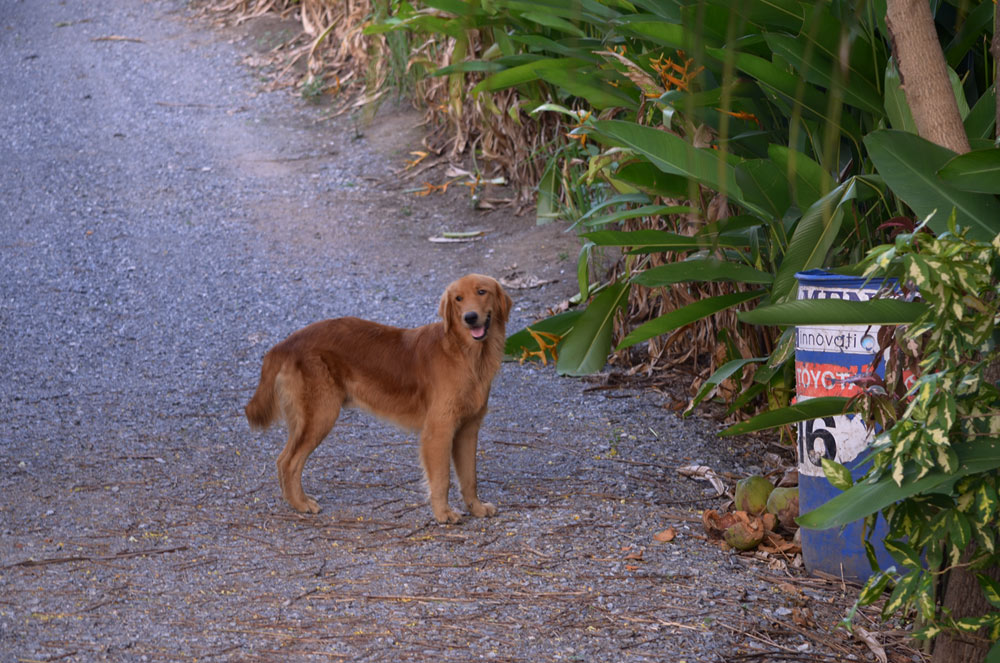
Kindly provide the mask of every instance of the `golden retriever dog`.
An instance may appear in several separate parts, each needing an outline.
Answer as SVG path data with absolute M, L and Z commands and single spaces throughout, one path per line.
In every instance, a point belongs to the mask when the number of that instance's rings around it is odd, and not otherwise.
M 303 491 L 301 477 L 306 459 L 330 432 L 343 407 L 359 407 L 420 435 L 420 455 L 434 517 L 441 523 L 457 523 L 461 518 L 448 504 L 451 461 L 454 465 L 467 511 L 476 517 L 493 516 L 497 507 L 479 500 L 477 489 L 476 458 L 479 429 L 485 414 L 492 380 L 500 366 L 505 342 L 505 327 L 512 301 L 495 279 L 472 273 L 449 284 L 440 300 L 439 314 L 444 320 L 408 330 L 350 317 L 320 321 L 293 333 L 265 354 L 258 388 L 244 411 L 252 428 L 265 428 L 281 415 L 288 426 L 288 440 L 277 461 L 279 483 L 285 500 L 299 512 L 318 513 L 321 507 Z

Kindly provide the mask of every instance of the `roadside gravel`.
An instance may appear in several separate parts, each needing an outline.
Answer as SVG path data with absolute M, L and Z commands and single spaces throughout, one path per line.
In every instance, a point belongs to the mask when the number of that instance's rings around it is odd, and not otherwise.
M 838 583 L 802 580 L 777 565 L 723 552 L 702 540 L 698 509 L 718 505 L 700 485 L 676 475 L 678 465 L 694 462 L 742 476 L 758 461 L 760 449 L 715 438 L 713 422 L 678 419 L 654 392 L 596 390 L 542 368 L 506 364 L 497 379 L 481 440 L 481 494 L 500 508 L 498 517 L 445 527 L 433 523 L 424 498 L 413 437 L 349 412 L 307 464 L 304 484 L 324 508 L 319 516 L 300 516 L 281 501 L 273 466 L 284 432 L 250 433 L 242 414 L 265 350 L 293 330 L 316 319 L 351 314 L 409 327 L 430 322 L 443 286 L 467 271 L 532 274 L 555 283 L 515 293 L 515 330 L 574 290 L 564 253 L 575 249 L 574 238 L 503 211 L 489 214 L 472 211 L 459 194 L 418 200 L 393 175 L 419 135 L 412 113 L 390 111 L 362 133 L 348 118 L 321 121 L 323 112 L 283 92 L 268 92 L 240 59 L 255 45 L 237 31 L 220 32 L 191 15 L 182 0 L 76 2 L 0 0 L 0 192 L 0 408 L 0 661 L 426 661 L 572 661 L 874 660 L 864 647 L 828 630 L 850 602 Z M 432 246 L 431 233 L 487 228 L 480 243 Z M 670 525 L 679 533 L 674 543 L 656 544 L 651 536 Z

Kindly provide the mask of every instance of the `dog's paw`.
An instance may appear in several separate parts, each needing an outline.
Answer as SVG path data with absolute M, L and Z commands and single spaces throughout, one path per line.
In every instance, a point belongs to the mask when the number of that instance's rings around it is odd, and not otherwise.
M 469 505 L 470 513 L 475 517 L 490 517 L 496 515 L 497 509 L 494 504 L 485 502 L 477 502 L 479 503 Z
M 461 516 L 456 512 L 450 508 L 447 508 L 439 512 L 435 512 L 434 516 L 438 523 L 443 524 L 458 524 L 461 520 Z
M 307 496 L 301 503 L 292 503 L 293 508 L 302 513 L 307 513 L 316 514 L 320 512 L 321 508 L 315 500 Z

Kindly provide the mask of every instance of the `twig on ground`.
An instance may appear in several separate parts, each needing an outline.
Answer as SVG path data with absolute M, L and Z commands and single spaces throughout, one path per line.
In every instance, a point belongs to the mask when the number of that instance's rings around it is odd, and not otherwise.
M 45 558 L 39 560 L 29 559 L 16 562 L 0 567 L 0 569 L 7 569 L 17 567 L 31 567 L 65 563 L 78 562 L 113 561 L 131 557 L 178 552 L 188 550 L 187 545 L 167 548 L 151 549 L 136 551 L 125 551 L 111 555 L 101 556 L 84 556 L 74 555 L 61 557 Z

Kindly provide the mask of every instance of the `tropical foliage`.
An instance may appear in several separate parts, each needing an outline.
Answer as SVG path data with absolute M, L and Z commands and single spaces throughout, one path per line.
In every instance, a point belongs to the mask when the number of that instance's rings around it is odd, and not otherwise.
M 855 262 L 884 236 L 878 226 L 910 207 L 918 213 L 959 208 L 959 223 L 988 236 L 997 203 L 986 174 L 977 188 L 954 185 L 975 170 L 956 161 L 963 175 L 940 169 L 950 156 L 915 135 L 878 10 L 857 14 L 850 3 L 745 3 L 732 12 L 730 3 L 481 3 L 431 2 L 421 11 L 402 4 L 397 26 L 411 29 L 449 11 L 460 17 L 463 34 L 493 35 L 481 58 L 453 64 L 440 73 L 477 72 L 473 96 L 516 91 L 520 109 L 569 118 L 573 127 L 538 182 L 539 219 L 564 216 L 584 233 L 578 273 L 582 300 L 601 288 L 602 275 L 589 273 L 588 256 L 600 246 L 623 249 L 613 295 L 597 297 L 582 316 L 565 316 L 546 325 L 549 342 L 528 334 L 513 338 L 510 350 L 540 354 L 558 337 L 558 370 L 579 375 L 600 370 L 614 338 L 620 350 L 644 342 L 647 355 L 709 353 L 718 369 L 695 399 L 697 403 L 726 381 L 739 378 L 745 387 L 733 404 L 738 409 L 766 390 L 775 404 L 787 401 L 791 337 L 737 327 L 732 311 L 752 303 L 772 304 L 793 299 L 796 271 L 817 266 Z M 970 15 L 948 50 L 966 83 L 956 87 L 972 141 L 981 148 L 992 131 L 995 106 L 988 69 L 982 66 L 989 12 L 979 10 Z M 647 323 L 630 332 L 615 323 L 624 308 Z M 943 230 L 945 217 L 937 213 L 930 225 Z M 986 149 L 976 154 L 986 162 L 995 151 Z
M 1000 518 L 1000 390 L 987 376 L 1000 357 L 1000 349 L 995 342 L 1000 311 L 1000 285 L 995 268 L 1000 254 L 1000 235 L 989 243 L 973 241 L 953 231 L 936 236 L 911 232 L 872 252 L 867 273 L 897 280 L 903 296 L 919 293 L 924 307 L 907 326 L 886 330 L 881 359 L 885 361 L 884 379 L 875 375 L 852 408 L 883 430 L 872 446 L 872 468 L 864 479 L 853 485 L 849 472 L 831 461 L 824 462 L 829 480 L 846 492 L 798 520 L 806 527 L 836 527 L 866 517 L 870 535 L 879 509 L 890 526 L 884 545 L 898 565 L 877 571 L 867 582 L 858 604 L 869 604 L 891 589 L 882 613 L 888 617 L 907 607 L 918 612 L 924 625 L 914 636 L 930 639 L 946 628 L 989 642 L 1000 640 L 1000 593 L 998 533 Z M 972 570 L 992 613 L 958 617 L 935 601 L 937 581 L 941 574 L 956 569 Z M 874 569 L 878 568 L 870 541 L 865 543 Z M 1000 656 L 1000 645 L 994 645 L 991 656 Z M 905 376 L 916 376 L 912 386 Z

